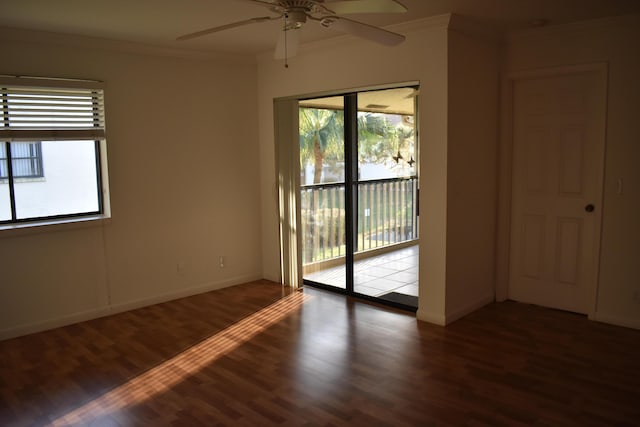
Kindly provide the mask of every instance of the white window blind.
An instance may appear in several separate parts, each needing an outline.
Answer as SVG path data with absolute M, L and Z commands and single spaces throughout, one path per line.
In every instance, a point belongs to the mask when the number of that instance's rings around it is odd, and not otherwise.
M 9 141 L 105 139 L 105 131 L 103 83 L 94 81 L 35 78 L 0 76 L 0 140 Z

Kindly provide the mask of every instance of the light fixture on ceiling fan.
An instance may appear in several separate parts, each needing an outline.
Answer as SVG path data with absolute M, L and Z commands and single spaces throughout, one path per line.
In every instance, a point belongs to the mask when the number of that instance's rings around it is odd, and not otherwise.
M 388 46 L 393 46 L 403 42 L 405 36 L 371 25 L 346 18 L 340 15 L 351 14 L 382 13 L 403 13 L 407 11 L 406 7 L 395 0 L 345 0 L 337 1 L 315 0 L 244 0 L 267 8 L 276 15 L 256 17 L 195 32 L 178 37 L 177 40 L 183 41 L 250 24 L 283 19 L 284 21 L 283 30 L 277 44 L 275 54 L 276 59 L 286 59 L 295 55 L 295 47 L 297 43 L 297 31 L 305 25 L 308 20 L 318 22 L 323 28 L 330 28 Z

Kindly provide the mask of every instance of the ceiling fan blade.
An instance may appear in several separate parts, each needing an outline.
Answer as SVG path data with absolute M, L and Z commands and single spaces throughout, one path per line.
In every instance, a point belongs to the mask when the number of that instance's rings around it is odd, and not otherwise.
M 407 8 L 400 3 L 394 0 L 350 0 L 348 1 L 340 1 L 329 3 L 325 3 L 324 6 L 338 15 L 348 14 L 369 13 L 403 13 L 407 12 Z
M 276 17 L 265 16 L 263 17 L 258 17 L 232 23 L 199 31 L 181 36 L 175 39 L 181 41 L 189 40 L 195 38 L 199 37 L 213 33 L 225 30 L 250 24 L 257 23 L 280 18 L 280 16 Z
M 356 36 L 381 44 L 388 46 L 394 46 L 401 43 L 405 40 L 405 36 L 377 27 L 357 21 L 341 17 L 334 16 L 325 18 L 320 22 L 324 27 L 332 28 Z
M 271 9 L 274 8 L 281 8 L 277 1 L 273 2 L 264 0 L 245 0 L 243 1 L 249 2 L 263 6 L 264 6 Z
M 274 59 L 286 59 L 291 58 L 297 55 L 297 51 L 299 43 L 299 29 L 291 29 L 289 30 L 284 30 L 280 32 L 274 54 Z

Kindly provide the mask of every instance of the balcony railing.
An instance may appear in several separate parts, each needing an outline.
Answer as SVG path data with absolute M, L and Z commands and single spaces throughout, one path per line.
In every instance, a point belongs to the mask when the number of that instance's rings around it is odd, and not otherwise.
M 376 180 L 361 181 L 358 185 L 358 211 L 357 252 L 378 248 L 417 239 L 417 177 Z M 305 185 L 301 187 L 301 221 L 303 241 L 303 265 L 340 257 L 345 255 L 345 183 Z

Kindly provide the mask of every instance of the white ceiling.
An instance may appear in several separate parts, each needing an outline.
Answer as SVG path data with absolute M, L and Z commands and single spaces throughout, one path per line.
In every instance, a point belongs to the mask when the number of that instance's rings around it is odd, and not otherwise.
M 272 50 L 282 24 L 278 22 L 264 22 L 236 28 L 189 41 L 176 42 L 175 38 L 180 35 L 253 17 L 269 15 L 269 10 L 245 0 L 0 0 L 0 27 L 27 29 L 88 36 L 174 48 L 212 52 L 254 55 Z M 350 15 L 351 18 L 375 25 L 384 26 L 449 13 L 464 15 L 486 23 L 501 31 L 509 31 L 529 27 L 534 20 L 546 20 L 550 25 L 611 16 L 640 13 L 640 0 L 399 0 L 410 9 L 407 14 L 387 15 Z M 308 22 L 302 30 L 301 43 L 339 36 L 335 31 L 323 28 L 313 22 Z
M 359 92 L 357 105 L 358 111 L 363 111 L 384 113 L 410 115 L 414 114 L 415 101 L 414 98 L 417 92 L 414 88 L 407 87 L 379 90 L 364 92 Z M 309 107 L 335 109 L 340 110 L 344 108 L 344 97 L 340 96 L 328 97 L 300 100 L 300 106 Z

